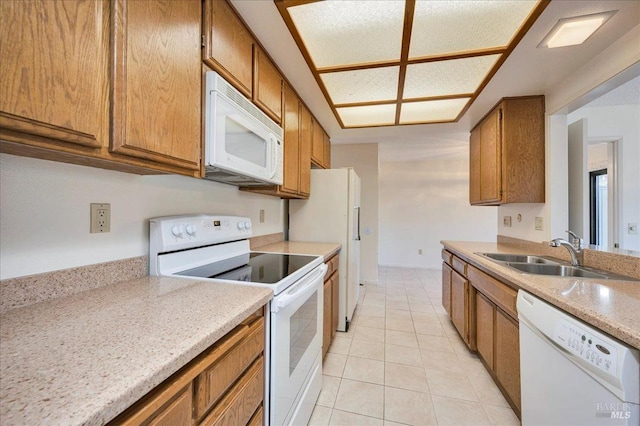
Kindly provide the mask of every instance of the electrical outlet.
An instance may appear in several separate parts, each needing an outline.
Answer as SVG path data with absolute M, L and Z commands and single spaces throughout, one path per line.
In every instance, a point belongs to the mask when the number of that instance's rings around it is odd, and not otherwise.
M 110 221 L 111 217 L 110 210 L 110 204 L 106 203 L 90 203 L 90 233 L 106 233 L 110 232 Z
M 259 214 L 259 221 L 260 223 L 264 223 L 265 219 L 265 213 L 264 209 L 260 209 Z
M 512 225 L 512 217 L 510 216 L 504 216 L 503 221 L 504 228 L 505 227 L 511 227 Z
M 418 249 L 418 254 L 421 255 L 423 254 L 423 250 L 422 249 Z
M 543 229 L 543 217 L 535 217 L 535 230 L 540 231 L 544 230 Z

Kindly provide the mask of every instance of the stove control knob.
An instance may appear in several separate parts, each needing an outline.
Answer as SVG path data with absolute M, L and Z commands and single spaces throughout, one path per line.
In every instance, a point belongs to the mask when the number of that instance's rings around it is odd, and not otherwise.
M 251 223 L 249 221 L 245 221 L 244 224 L 244 228 L 248 230 L 251 229 Z
M 177 238 L 182 238 L 183 234 L 182 233 L 182 226 L 180 225 L 173 225 L 171 228 L 171 234 Z
M 241 222 L 241 221 L 237 223 L 237 228 L 240 230 L 244 229 L 244 222 Z
M 196 226 L 191 224 L 187 224 L 185 228 L 186 233 L 190 236 L 194 236 L 196 233 Z

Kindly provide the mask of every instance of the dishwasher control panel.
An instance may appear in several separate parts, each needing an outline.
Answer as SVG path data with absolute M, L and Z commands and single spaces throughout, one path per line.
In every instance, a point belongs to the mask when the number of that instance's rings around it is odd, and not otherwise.
M 574 355 L 607 373 L 615 375 L 617 371 L 617 352 L 616 348 L 594 334 L 561 318 L 557 323 L 555 331 L 555 341 L 568 351 Z

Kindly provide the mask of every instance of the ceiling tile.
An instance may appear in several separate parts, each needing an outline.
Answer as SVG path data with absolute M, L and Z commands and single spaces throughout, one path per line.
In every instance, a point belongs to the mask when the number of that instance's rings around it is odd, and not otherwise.
M 395 123 L 396 104 L 386 104 L 384 105 L 376 105 L 353 107 L 336 108 L 336 110 L 340 117 L 345 127 L 357 127 L 381 125 L 390 125 Z
M 405 2 L 396 0 L 384 1 L 378 0 L 374 2 L 363 0 L 359 1 L 321 1 L 287 8 L 289 13 L 316 67 L 321 68 L 352 64 L 377 62 L 388 60 L 399 60 L 401 49 Z
M 406 102 L 401 105 L 400 124 L 436 122 L 449 121 L 455 120 L 470 99 L 471 98 L 461 98 L 455 99 L 415 102 Z
M 490 70 L 501 55 L 488 55 L 474 57 L 407 65 L 403 97 L 405 99 L 474 93 L 487 75 Z
M 397 99 L 399 66 L 376 68 L 319 74 L 334 104 L 343 104 L 365 102 L 371 102 L 393 100 Z
M 496 47 L 506 47 L 512 38 L 536 5 L 537 1 L 524 0 L 508 1 L 484 0 L 451 0 L 445 1 L 417 0 L 415 8 L 411 43 L 409 53 L 409 59 L 413 58 L 440 55 Z

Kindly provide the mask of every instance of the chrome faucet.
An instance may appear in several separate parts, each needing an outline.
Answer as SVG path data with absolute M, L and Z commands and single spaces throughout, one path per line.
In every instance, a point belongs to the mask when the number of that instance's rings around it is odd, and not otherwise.
M 570 253 L 572 266 L 581 266 L 583 254 L 582 247 L 582 242 L 581 238 L 572 231 L 568 230 L 566 231 L 569 235 L 571 242 L 568 241 L 561 238 L 557 238 L 550 241 L 549 244 L 552 247 L 558 247 L 563 246 L 568 249 L 569 253 Z

